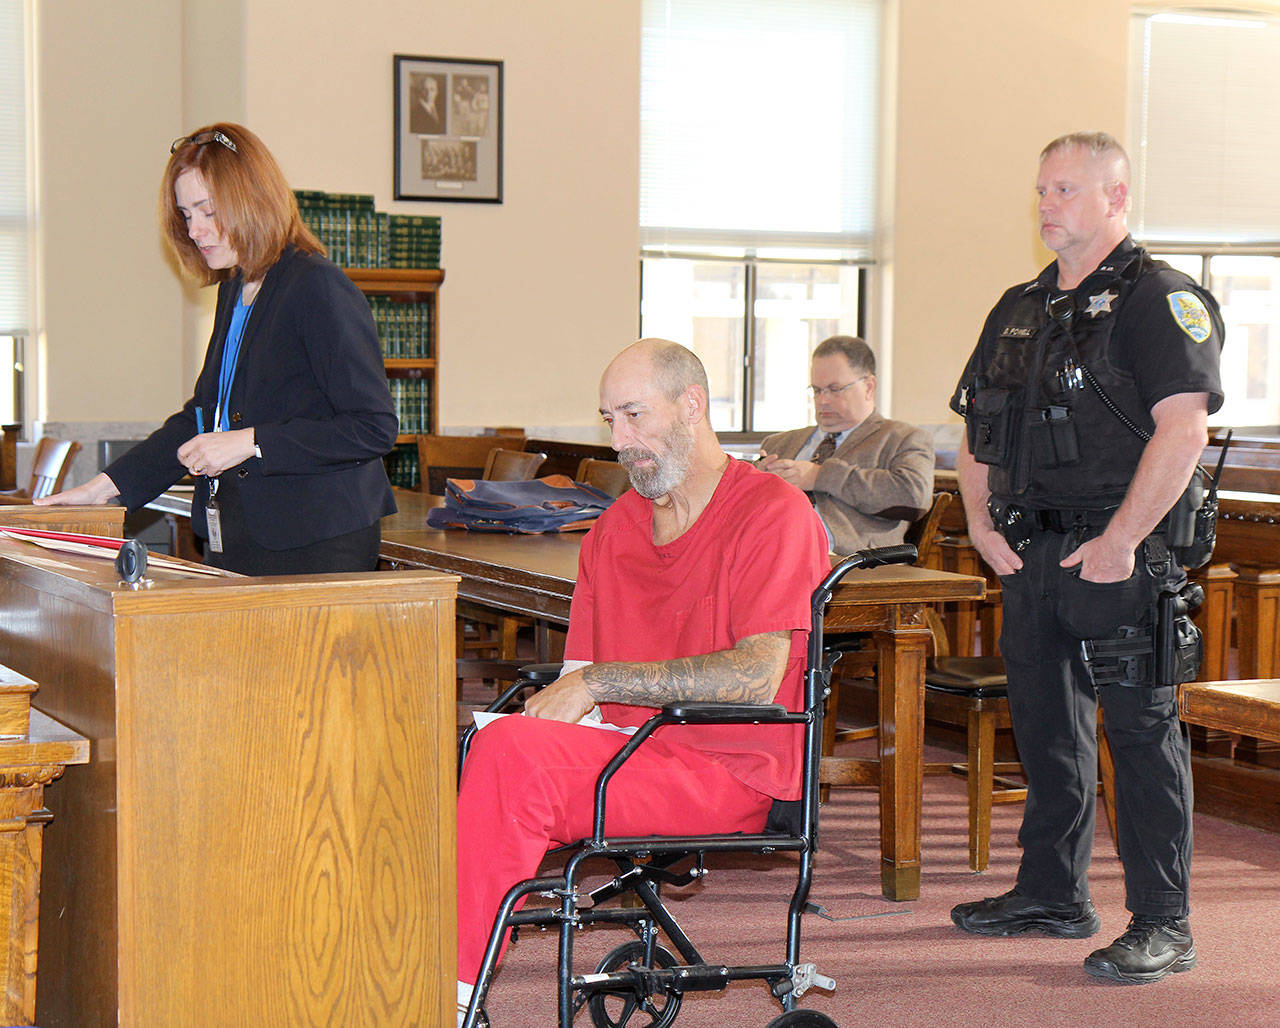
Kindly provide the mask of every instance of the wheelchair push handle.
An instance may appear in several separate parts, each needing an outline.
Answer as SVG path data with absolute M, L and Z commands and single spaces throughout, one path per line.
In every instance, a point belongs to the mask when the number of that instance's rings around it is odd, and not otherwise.
M 914 544 L 905 543 L 884 547 L 868 549 L 860 551 L 854 555 L 863 557 L 863 563 L 857 566 L 866 567 L 873 567 L 892 564 L 901 564 L 912 563 L 917 559 L 918 553 L 917 548 Z
M 849 571 L 858 568 L 867 568 L 895 564 L 913 563 L 918 555 L 916 546 L 912 544 L 898 544 L 898 545 L 860 550 L 842 559 L 823 580 L 813 594 L 813 604 L 815 609 L 825 606 L 836 586 Z

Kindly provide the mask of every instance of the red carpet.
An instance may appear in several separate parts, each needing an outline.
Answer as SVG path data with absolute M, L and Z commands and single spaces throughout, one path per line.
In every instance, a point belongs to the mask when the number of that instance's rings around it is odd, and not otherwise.
M 1080 965 L 1090 950 L 1110 943 L 1127 925 L 1120 869 L 1106 825 L 1099 826 L 1091 883 L 1104 930 L 1092 940 L 1060 940 L 1037 936 L 1004 939 L 969 936 L 951 925 L 948 912 L 955 903 L 1004 892 L 1012 885 L 1018 857 L 1015 838 L 1021 806 L 995 808 L 991 868 L 979 876 L 968 872 L 964 786 L 960 778 L 926 778 L 921 900 L 897 905 L 879 895 L 878 818 L 873 790 L 835 790 L 822 815 L 822 844 L 812 899 L 839 921 L 807 916 L 802 956 L 838 982 L 834 994 L 811 990 L 801 1004 L 822 1011 L 842 1026 L 1069 1026 L 1123 1025 L 1142 1026 L 1220 1025 L 1247 1028 L 1280 1025 L 1280 836 L 1197 815 L 1191 920 L 1199 959 L 1199 967 L 1149 986 L 1126 986 L 1091 979 Z M 785 906 L 795 876 L 774 864 L 737 862 L 716 868 L 706 881 L 685 891 L 674 907 L 707 961 L 731 963 L 773 962 L 782 959 Z M 491 994 L 489 1008 L 494 1028 L 544 1028 L 555 1025 L 555 936 L 529 933 L 511 948 Z M 739 983 L 724 993 L 690 994 L 675 1023 L 682 1028 L 764 1026 L 781 1011 L 762 983 Z M 578 935 L 583 970 L 630 934 L 604 928 Z M 576 1024 L 591 1024 L 585 1010 Z

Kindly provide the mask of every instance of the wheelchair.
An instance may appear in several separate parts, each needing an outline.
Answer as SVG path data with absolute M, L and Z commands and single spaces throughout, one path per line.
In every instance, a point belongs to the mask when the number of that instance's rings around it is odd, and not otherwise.
M 507 928 L 558 928 L 558 1023 L 567 1028 L 584 1005 L 595 1028 L 666 1028 L 675 1022 L 685 993 L 723 990 L 733 981 L 762 980 L 783 1009 L 766 1028 L 837 1028 L 836 1023 L 823 1013 L 797 1008 L 797 1002 L 811 987 L 834 990 L 835 982 L 800 960 L 801 917 L 814 909 L 808 902 L 818 835 L 818 782 L 823 710 L 833 668 L 843 652 L 823 647 L 823 616 L 835 587 L 850 569 L 914 561 L 917 549 L 909 544 L 860 551 L 842 560 L 823 580 L 811 596 L 812 621 L 804 683 L 804 711 L 794 714 L 782 706 L 684 702 L 668 704 L 640 727 L 601 772 L 596 782 L 592 836 L 550 852 L 566 858 L 563 873 L 519 882 L 506 893 L 492 929 L 464 1024 L 465 1028 L 481 1028 L 489 1023 L 484 1007 Z M 775 801 L 763 832 L 681 837 L 609 837 L 605 831 L 605 798 L 611 777 L 653 732 L 673 724 L 803 724 L 802 798 L 795 801 Z M 797 879 L 788 910 L 784 960 L 773 965 L 729 966 L 707 962 L 662 902 L 662 887 L 683 887 L 706 876 L 705 854 L 731 853 L 796 853 Z M 574 938 L 577 928 L 604 923 L 629 926 L 636 937 L 609 952 L 591 973 L 579 973 L 574 966 Z M 558 664 L 522 667 L 520 678 L 487 708 L 492 713 L 513 707 L 523 694 L 556 680 Z M 583 893 L 583 863 L 601 857 L 618 868 L 610 881 Z M 553 904 L 516 911 L 519 901 L 534 894 L 550 898 Z M 460 744 L 460 767 L 475 729 L 465 732 Z M 605 905 L 627 894 L 632 904 Z M 658 941 L 661 930 L 673 949 Z

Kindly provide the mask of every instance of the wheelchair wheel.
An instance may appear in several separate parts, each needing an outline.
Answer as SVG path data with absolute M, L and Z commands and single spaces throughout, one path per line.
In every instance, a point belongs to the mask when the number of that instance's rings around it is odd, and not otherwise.
M 782 1014 L 769 1023 L 765 1028 L 838 1028 L 837 1024 L 830 1018 L 823 1014 L 808 1010 L 794 1010 Z
M 594 1028 L 623 1028 L 630 1025 L 636 1028 L 666 1028 L 675 1022 L 683 997 L 676 993 L 665 993 L 654 996 L 644 996 L 624 987 L 614 991 L 592 993 L 587 1004 Z M 617 947 L 604 957 L 595 973 L 608 973 L 624 969 L 631 964 L 644 962 L 644 944 L 638 939 Z M 677 965 L 676 957 L 661 946 L 654 945 L 652 967 L 668 968 Z

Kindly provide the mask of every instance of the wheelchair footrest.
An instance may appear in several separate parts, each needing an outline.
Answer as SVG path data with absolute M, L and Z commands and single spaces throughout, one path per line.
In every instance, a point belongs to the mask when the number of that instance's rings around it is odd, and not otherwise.
M 810 989 L 816 987 L 826 991 L 835 991 L 836 983 L 833 979 L 818 972 L 814 963 L 797 965 L 792 975 L 793 993 L 797 998 L 801 996 Z
M 730 968 L 720 965 L 693 965 L 668 968 L 649 968 L 633 964 L 624 970 L 576 976 L 572 979 L 572 988 L 589 994 L 598 991 L 616 991 L 620 988 L 634 988 L 639 994 L 652 995 L 666 992 L 677 993 L 700 991 L 723 991 L 734 977 Z
M 703 991 L 723 991 L 731 981 L 763 980 L 769 983 L 774 994 L 780 997 L 789 993 L 799 997 L 815 986 L 828 991 L 835 990 L 835 981 L 817 972 L 814 964 L 802 964 L 793 968 L 783 964 L 728 967 L 724 965 L 702 964 L 652 968 L 633 963 L 623 970 L 575 976 L 570 983 L 574 990 L 590 995 L 595 992 L 615 992 L 621 989 L 630 989 L 641 995 Z

